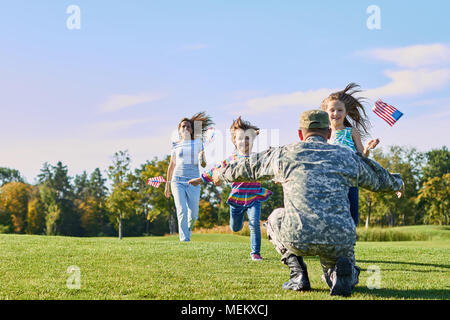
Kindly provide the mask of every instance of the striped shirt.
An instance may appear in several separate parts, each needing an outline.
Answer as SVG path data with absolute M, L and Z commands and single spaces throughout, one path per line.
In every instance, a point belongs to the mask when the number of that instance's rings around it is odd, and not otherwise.
M 227 203 L 229 205 L 238 206 L 251 207 L 256 201 L 263 202 L 269 199 L 273 192 L 261 186 L 260 182 L 233 182 L 231 187 L 231 191 Z M 233 154 L 215 167 L 201 175 L 202 180 L 207 183 L 213 181 L 212 176 L 215 169 L 227 166 L 230 163 L 242 158 L 248 158 L 248 156 L 242 156 L 235 154 Z

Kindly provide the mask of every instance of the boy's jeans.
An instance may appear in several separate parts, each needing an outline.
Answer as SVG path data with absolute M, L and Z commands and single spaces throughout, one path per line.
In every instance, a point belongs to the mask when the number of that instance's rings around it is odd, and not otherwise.
M 259 201 L 255 201 L 251 207 L 245 208 L 247 207 L 236 206 L 230 205 L 230 227 L 233 232 L 238 232 L 243 228 L 244 216 L 245 211 L 247 211 L 247 215 L 249 220 L 249 224 L 251 245 L 251 254 L 260 254 L 261 244 L 260 216 L 261 212 L 261 204 Z
M 178 178 L 179 182 L 171 182 L 172 192 L 177 212 L 178 226 L 179 235 L 180 241 L 190 241 L 191 232 L 198 218 L 199 210 L 199 205 L 201 186 L 193 186 L 187 183 L 188 179 L 182 179 Z

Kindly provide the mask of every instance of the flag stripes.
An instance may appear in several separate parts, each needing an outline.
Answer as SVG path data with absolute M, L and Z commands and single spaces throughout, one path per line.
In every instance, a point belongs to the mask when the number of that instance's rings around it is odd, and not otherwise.
M 158 188 L 161 183 L 167 181 L 161 176 L 157 176 L 159 177 L 153 177 L 148 179 L 147 184 L 152 186 Z
M 385 121 L 392 127 L 400 118 L 403 114 L 394 107 L 390 105 L 387 104 L 380 99 L 376 101 L 374 107 L 372 108 L 373 112 Z

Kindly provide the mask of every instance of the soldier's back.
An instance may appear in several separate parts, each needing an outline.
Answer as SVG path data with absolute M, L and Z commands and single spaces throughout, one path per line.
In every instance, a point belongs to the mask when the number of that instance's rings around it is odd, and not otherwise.
M 355 227 L 350 214 L 348 198 L 348 187 L 355 185 L 358 173 L 358 163 L 353 152 L 347 148 L 326 143 L 325 139 L 315 136 L 309 138 L 305 141 L 285 146 L 280 151 L 280 175 L 279 179 L 283 184 L 285 208 L 285 214 L 281 228 L 282 240 L 294 244 L 303 244 L 307 243 L 322 244 L 353 244 L 356 239 Z

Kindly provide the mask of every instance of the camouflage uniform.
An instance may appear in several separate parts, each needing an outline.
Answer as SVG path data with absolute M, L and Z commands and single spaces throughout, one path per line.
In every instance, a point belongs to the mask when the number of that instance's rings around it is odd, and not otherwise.
M 226 182 L 272 179 L 282 184 L 284 195 L 284 209 L 277 209 L 269 216 L 267 226 L 268 237 L 282 256 L 282 261 L 292 254 L 299 256 L 319 254 L 324 273 L 330 272 L 339 256 L 348 257 L 354 266 L 354 247 L 356 240 L 356 229 L 350 213 L 348 190 L 351 186 L 359 186 L 374 191 L 396 191 L 401 189 L 403 183 L 399 174 L 391 174 L 375 162 L 342 146 L 329 144 L 322 136 L 310 136 L 304 141 L 277 148 L 272 148 L 243 160 L 231 164 L 219 172 L 219 180 Z

